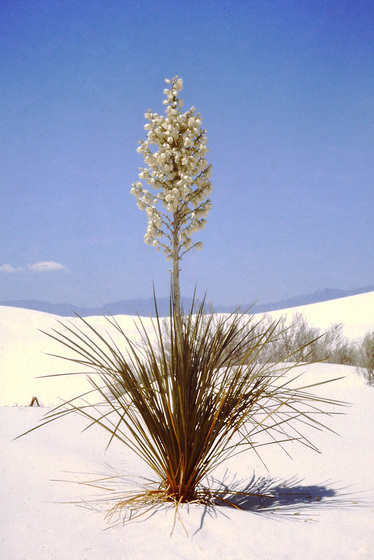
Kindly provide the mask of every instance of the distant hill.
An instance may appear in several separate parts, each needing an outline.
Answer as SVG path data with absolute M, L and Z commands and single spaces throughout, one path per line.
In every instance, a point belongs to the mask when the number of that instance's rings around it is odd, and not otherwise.
M 152 297 L 147 299 L 137 299 L 123 300 L 106 304 L 102 307 L 92 308 L 80 307 L 69 303 L 63 304 L 52 304 L 48 302 L 31 300 L 20 300 L 0 302 L 0 306 L 7 306 L 33 310 L 69 317 L 77 314 L 83 317 L 91 316 L 112 315 L 126 315 L 155 316 L 154 301 Z M 169 310 L 170 304 L 169 297 L 157 298 L 158 311 L 161 316 L 169 314 Z M 182 298 L 186 309 L 192 303 L 192 298 Z
M 127 315 L 154 316 L 155 314 L 153 297 L 146 299 L 135 299 L 125 300 L 109 303 L 101 307 L 93 308 L 78 307 L 68 303 L 64 304 L 52 304 L 44 301 L 24 300 L 6 301 L 0 302 L 0 306 L 8 306 L 40 311 L 66 317 L 77 314 L 83 317 L 91 316 L 110 315 Z M 268 312 L 277 310 L 290 308 L 337 299 L 368 292 L 374 291 L 374 286 L 366 287 L 348 291 L 333 289 L 327 289 L 271 303 L 253 305 L 249 304 L 239 307 L 243 310 L 250 308 L 252 313 Z M 157 299 L 159 315 L 164 316 L 169 314 L 169 297 Z M 224 306 L 214 306 L 215 311 L 220 312 L 228 312 L 233 311 L 236 307 Z M 192 302 L 191 298 L 183 298 L 185 309 L 189 308 Z

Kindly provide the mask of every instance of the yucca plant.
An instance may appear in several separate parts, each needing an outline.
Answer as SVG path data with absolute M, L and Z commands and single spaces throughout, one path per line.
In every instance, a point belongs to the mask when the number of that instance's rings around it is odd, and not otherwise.
M 316 396 L 310 391 L 315 385 L 294 387 L 299 375 L 288 375 L 298 364 L 278 366 L 272 363 L 261 363 L 259 357 L 277 332 L 277 323 L 272 323 L 264 330 L 258 329 L 253 317 L 234 313 L 219 317 L 204 313 L 204 302 L 175 318 L 172 300 L 167 334 L 158 313 L 155 299 L 156 313 L 151 333 L 140 320 L 141 345 L 133 344 L 114 317 L 106 319 L 124 342 L 123 349 L 111 338 L 99 333 L 82 317 L 82 327 L 62 323 L 64 331 L 54 330 L 50 336 L 64 346 L 70 355 L 61 357 L 79 364 L 91 373 L 88 378 L 92 386 L 91 395 L 83 394 L 48 412 L 42 421 L 42 425 L 74 412 L 87 418 L 90 426 L 100 426 L 108 432 L 108 447 L 115 438 L 133 451 L 152 469 L 157 481 L 157 487 L 119 498 L 114 510 L 169 501 L 176 504 L 195 501 L 214 504 L 222 492 L 206 488 L 207 480 L 217 466 L 237 454 L 270 443 L 284 444 L 296 441 L 316 450 L 314 444 L 300 431 L 305 425 L 323 429 L 321 414 L 329 414 L 332 405 L 338 405 L 336 401 Z

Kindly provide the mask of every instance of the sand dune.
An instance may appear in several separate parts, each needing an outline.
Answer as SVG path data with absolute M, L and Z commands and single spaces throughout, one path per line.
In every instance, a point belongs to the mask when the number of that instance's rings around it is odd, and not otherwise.
M 260 510 L 258 500 L 247 500 L 241 511 L 221 507 L 211 512 L 197 505 L 181 507 L 180 513 L 183 524 L 178 520 L 171 536 L 174 519 L 174 508 L 164 508 L 142 520 L 107 530 L 100 505 L 82 500 L 98 499 L 98 491 L 71 482 L 92 478 L 97 473 L 111 472 L 110 467 L 126 473 L 149 475 L 148 471 L 138 458 L 116 444 L 105 453 L 106 435 L 97 428 L 82 432 L 85 425 L 81 418 L 69 417 L 35 431 L 25 437 L 13 441 L 14 437 L 37 424 L 46 409 L 12 405 L 27 405 L 35 394 L 44 405 L 52 406 L 62 397 L 72 396 L 83 387 L 85 379 L 72 377 L 37 380 L 36 376 L 61 371 L 65 363 L 45 354 L 59 351 L 58 345 L 39 331 L 53 329 L 60 318 L 40 312 L 0 307 L 0 376 L 1 510 L 0 557 L 9 560 L 105 560 L 136 559 L 223 560 L 319 560 L 372 559 L 374 545 L 374 388 L 369 387 L 353 368 L 327 364 L 305 365 L 306 377 L 315 380 L 344 376 L 343 380 L 321 387 L 319 393 L 352 403 L 343 414 L 329 419 L 329 426 L 338 433 L 313 431 L 310 436 L 320 450 L 320 455 L 295 444 L 290 447 L 292 461 L 278 446 L 265 447 L 262 456 L 266 463 L 268 472 L 254 453 L 240 455 L 224 464 L 215 474 L 218 479 L 237 482 L 242 489 L 250 481 L 254 490 L 264 484 L 268 489 L 287 490 L 281 499 Z M 374 329 L 373 318 L 374 292 L 301 308 L 310 323 L 323 328 L 343 321 L 352 338 Z M 136 328 L 132 317 L 117 317 L 131 337 L 136 337 Z M 98 328 L 106 330 L 104 318 L 95 317 L 89 320 Z M 60 503 L 77 499 L 81 506 Z
M 356 295 L 324 302 L 297 307 L 290 309 L 274 311 L 268 314 L 275 319 L 283 315 L 290 319 L 295 313 L 301 313 L 307 320 L 310 325 L 324 330 L 333 324 L 343 324 L 343 334 L 352 339 L 364 336 L 368 331 L 374 331 L 374 292 L 368 292 L 368 293 Z

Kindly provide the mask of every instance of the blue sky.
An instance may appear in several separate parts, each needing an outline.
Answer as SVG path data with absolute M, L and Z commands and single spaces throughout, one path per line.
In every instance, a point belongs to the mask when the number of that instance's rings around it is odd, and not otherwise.
M 29 299 L 94 306 L 118 300 L 151 296 L 153 281 L 160 297 L 169 294 L 170 263 L 143 242 L 147 216 L 138 209 L 130 189 L 144 160 L 136 152 L 139 138 L 144 138 L 145 110 L 163 112 L 164 77 L 182 76 L 185 108 L 194 105 L 202 115 L 213 167 L 213 204 L 206 229 L 192 238 L 204 242 L 203 252 L 189 253 L 182 262 L 181 282 L 183 295 L 191 295 L 195 284 L 216 304 L 228 305 L 275 301 L 329 287 L 351 289 L 374 284 L 374 134 L 374 5 L 372 0 L 197 1 L 3 0 L 0 5 L 0 300 Z

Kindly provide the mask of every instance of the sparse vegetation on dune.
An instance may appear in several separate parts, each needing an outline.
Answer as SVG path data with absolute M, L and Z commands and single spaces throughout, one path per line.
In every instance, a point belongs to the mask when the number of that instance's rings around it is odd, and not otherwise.
M 366 380 L 369 385 L 374 385 L 374 332 L 368 332 L 365 336 L 359 346 L 357 352 L 358 356 L 357 360 L 357 364 L 358 369 L 364 376 Z
M 343 335 L 343 324 L 333 324 L 325 332 L 316 327 L 309 326 L 303 314 L 297 313 L 289 323 L 285 315 L 280 318 L 272 343 L 267 346 L 261 358 L 269 361 L 278 362 L 288 361 L 317 362 L 324 361 L 328 363 L 355 366 L 358 372 L 364 376 L 370 386 L 374 384 L 374 333 L 367 333 L 362 339 L 351 340 Z M 260 332 L 273 321 L 269 316 L 265 316 L 264 321 L 259 323 L 257 328 Z

